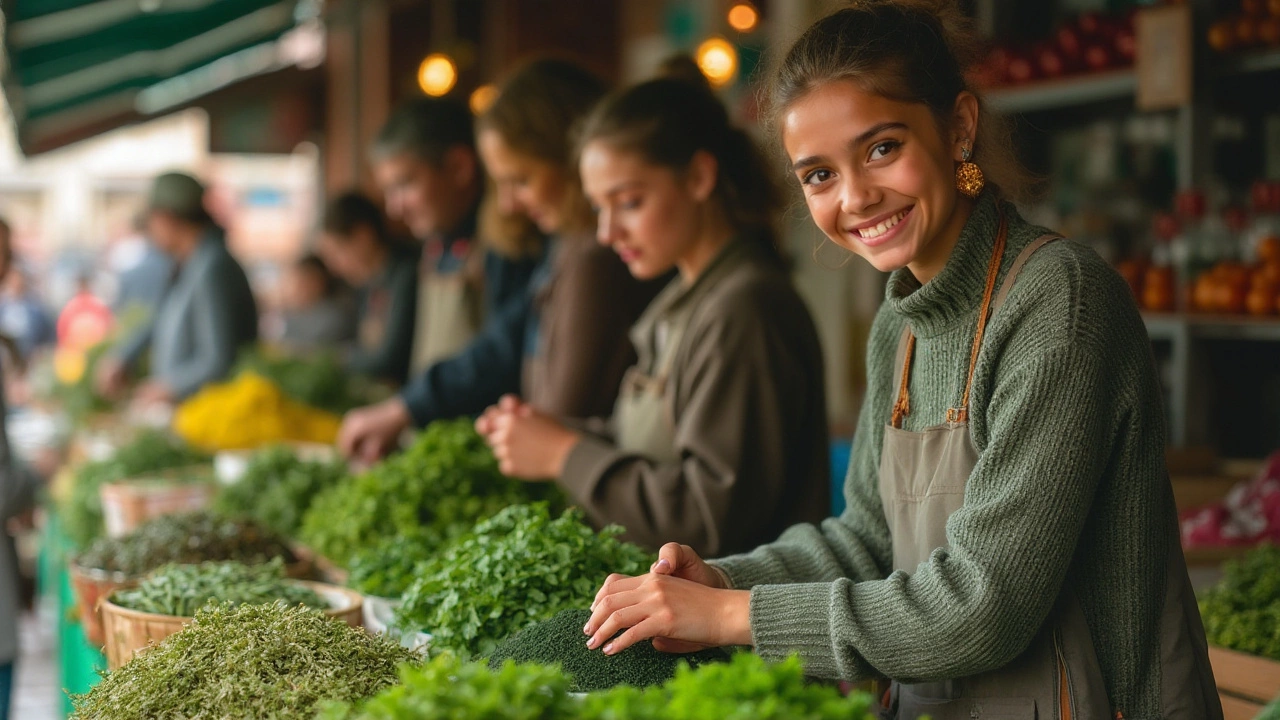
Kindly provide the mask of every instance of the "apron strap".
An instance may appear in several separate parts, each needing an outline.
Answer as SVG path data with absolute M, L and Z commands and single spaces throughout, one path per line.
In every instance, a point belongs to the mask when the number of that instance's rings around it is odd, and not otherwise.
M 987 320 L 989 315 L 996 282 L 1007 242 L 1007 222 L 1002 210 L 1000 210 L 998 232 L 989 262 L 986 282 L 972 351 L 968 376 L 960 408 L 952 408 L 947 411 L 947 422 L 964 422 L 967 418 L 967 407 L 972 379 Z M 915 344 L 915 339 L 908 329 L 908 336 L 898 398 L 895 404 L 891 420 L 893 428 L 900 428 L 902 420 L 909 414 L 909 379 Z
M 1002 307 L 1014 285 L 1016 279 L 1025 265 L 1034 253 L 1046 245 L 1057 240 L 1064 239 L 1062 235 L 1054 233 L 1047 233 L 1026 247 L 1015 260 L 1008 273 L 995 299 L 992 309 L 993 314 Z
M 909 391 L 908 391 L 911 367 L 914 351 L 915 338 L 909 325 L 904 325 L 895 359 L 895 367 L 902 366 L 899 393 L 894 405 L 891 423 L 893 428 L 901 428 L 902 421 L 910 411 Z
M 1046 234 L 1024 248 L 1015 260 L 992 303 L 990 294 L 995 277 L 989 276 L 983 308 L 971 353 L 971 360 L 963 396 L 959 407 L 947 410 L 947 422 L 967 422 L 971 387 L 987 319 L 1003 305 L 1016 280 L 1022 269 L 1034 253 L 1049 243 L 1062 238 L 1056 234 Z

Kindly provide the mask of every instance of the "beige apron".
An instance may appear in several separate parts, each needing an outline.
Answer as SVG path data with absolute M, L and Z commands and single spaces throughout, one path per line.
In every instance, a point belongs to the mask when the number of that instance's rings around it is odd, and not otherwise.
M 695 287 L 679 290 L 678 300 L 668 300 L 668 290 L 664 290 L 634 328 L 632 338 L 639 352 L 642 346 L 655 348 L 651 373 L 642 372 L 639 365 L 629 368 L 623 378 L 613 416 L 616 444 L 621 450 L 642 455 L 658 462 L 674 462 L 682 459 L 676 447 L 674 410 L 666 393 L 668 383 L 685 334 L 703 295 L 749 256 L 749 242 L 736 241 L 730 244 L 695 283 Z M 679 307 L 673 312 L 665 313 L 657 311 L 661 306 L 678 303 Z
M 989 268 L 965 389 L 959 405 L 947 411 L 945 423 L 915 433 L 901 429 L 903 418 L 910 412 L 909 383 L 915 336 L 905 327 L 894 367 L 902 367 L 900 390 L 890 425 L 886 427 L 880 470 L 880 494 L 892 536 L 894 569 L 912 573 L 938 548 L 947 548 L 946 519 L 963 505 L 966 482 L 979 457 L 968 428 L 968 404 L 973 375 L 988 317 L 1000 308 L 1021 269 L 1032 254 L 1059 236 L 1045 235 L 1026 248 L 1015 261 L 992 305 L 992 293 L 1004 251 L 1007 229 L 1003 216 Z M 1003 669 L 949 681 L 910 684 L 891 682 L 886 719 L 912 720 L 926 714 L 934 720 L 1105 720 L 1122 717 L 1123 708 L 1111 707 L 1084 613 L 1072 588 L 1064 587 L 1044 626 L 1026 651 Z M 1160 627 L 1164 640 L 1162 710 L 1165 720 L 1209 720 L 1209 708 L 1217 708 L 1216 697 L 1205 698 L 1207 654 L 1198 615 L 1179 545 L 1175 544 L 1167 567 L 1170 580 Z M 1196 647 L 1185 647 L 1188 636 Z
M 475 335 L 483 319 L 480 295 L 474 281 L 474 262 L 483 260 L 483 250 L 474 247 L 464 267 L 454 273 L 440 273 L 430 268 L 433 259 L 425 249 L 419 277 L 414 337 L 410 368 L 410 377 L 416 376 L 441 359 L 451 356 L 464 348 Z
M 629 368 L 623 378 L 614 412 L 617 445 L 622 451 L 639 454 L 658 462 L 674 462 L 680 459 L 675 440 L 675 422 L 670 404 L 666 397 L 666 388 L 679 346 L 692 312 L 684 312 L 678 319 L 680 323 L 662 324 L 658 328 L 665 328 L 665 336 L 659 361 L 652 375 L 644 373 L 636 366 Z

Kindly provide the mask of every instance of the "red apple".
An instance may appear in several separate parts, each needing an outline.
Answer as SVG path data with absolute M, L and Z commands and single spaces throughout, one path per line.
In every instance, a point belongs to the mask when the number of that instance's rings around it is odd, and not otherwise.
M 1055 35 L 1057 45 L 1064 59 L 1073 64 L 1081 62 L 1083 50 L 1079 30 L 1071 25 L 1064 25 L 1058 29 Z
M 1084 38 L 1092 38 L 1098 35 L 1102 28 L 1102 17 L 1096 12 L 1086 12 L 1077 17 L 1076 24 Z
M 1036 78 L 1036 70 L 1030 58 L 1022 53 L 1015 53 L 1011 55 L 1007 71 L 1010 81 L 1017 84 L 1030 82 Z
M 1136 54 L 1136 34 L 1130 29 L 1123 29 L 1115 35 L 1114 44 L 1117 57 L 1121 60 L 1123 64 L 1128 65 L 1133 64 Z
M 1084 56 L 1085 66 L 1091 72 L 1102 72 L 1114 66 L 1114 59 L 1112 53 L 1106 46 L 1099 44 L 1091 44 L 1085 47 Z
M 1058 50 L 1046 44 L 1038 48 L 1035 52 L 1038 68 L 1042 76 L 1049 79 L 1061 77 L 1066 72 L 1066 65 L 1062 56 Z

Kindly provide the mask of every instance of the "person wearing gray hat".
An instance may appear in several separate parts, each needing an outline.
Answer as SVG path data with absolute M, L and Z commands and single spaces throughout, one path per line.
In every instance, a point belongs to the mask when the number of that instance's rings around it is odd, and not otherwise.
M 175 269 L 168 288 L 152 320 L 105 359 L 97 377 L 98 390 L 108 396 L 119 396 L 145 348 L 150 347 L 150 378 L 135 391 L 135 401 L 143 404 L 177 402 L 191 395 L 208 383 L 223 379 L 230 370 L 241 347 L 256 342 L 258 317 L 256 305 L 245 271 L 226 248 L 223 232 L 204 207 L 204 185 L 188 174 L 173 172 L 157 176 L 150 189 L 146 217 L 147 236 L 155 247 L 174 259 Z

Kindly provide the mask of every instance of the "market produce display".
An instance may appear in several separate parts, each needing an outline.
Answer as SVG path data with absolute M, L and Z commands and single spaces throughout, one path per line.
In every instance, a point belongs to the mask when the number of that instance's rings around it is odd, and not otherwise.
M 498 720 L 875 720 L 873 697 L 863 692 L 844 697 L 833 686 L 807 682 L 797 657 L 773 665 L 749 653 L 739 653 L 731 662 L 706 665 L 698 668 L 680 667 L 674 679 L 662 686 L 644 689 L 622 686 L 578 699 L 569 693 L 569 680 L 562 670 L 553 666 L 507 662 L 495 671 L 444 654 L 417 668 L 404 669 L 400 682 L 361 704 L 329 704 L 319 715 L 318 720 L 460 720 L 474 718 Z
M 387 537 L 410 536 L 435 547 L 471 529 L 475 522 L 511 505 L 549 497 L 557 493 L 553 484 L 529 484 L 503 477 L 489 449 L 468 419 L 432 423 L 409 449 L 360 474 L 348 478 L 316 497 L 304 518 L 299 539 L 331 561 L 347 568 L 357 552 L 374 548 Z
M 279 600 L 288 605 L 302 605 L 318 609 L 329 609 L 329 604 L 310 588 L 286 580 L 283 562 L 278 557 L 265 564 L 249 565 L 234 561 L 191 565 L 167 565 L 151 573 L 135 588 L 119 591 L 113 595 L 112 602 L 127 609 L 168 616 L 189 617 L 210 601 L 234 605 L 247 604 L 269 604 Z
M 228 518 L 206 511 L 164 516 L 145 523 L 132 533 L 120 538 L 100 538 L 75 559 L 75 563 L 83 568 L 119 572 L 131 577 L 136 577 L 168 564 L 194 564 L 211 561 L 236 561 L 253 564 L 261 564 L 276 558 L 282 559 L 286 565 L 297 560 L 284 538 L 251 520 Z
M 619 685 L 646 687 L 663 684 L 673 678 L 679 665 L 683 662 L 695 667 L 711 662 L 723 662 L 730 658 L 722 649 L 712 649 L 685 655 L 657 651 L 650 641 L 641 641 L 612 657 L 586 647 L 583 630 L 592 613 L 585 609 L 564 610 L 551 619 L 532 625 L 500 643 L 489 658 L 490 669 L 499 670 L 507 659 L 519 663 L 538 663 L 546 665 L 558 665 L 570 676 L 572 692 L 587 692 L 609 689 Z
M 141 432 L 133 441 L 117 450 L 110 459 L 83 464 L 75 474 L 69 495 L 60 510 L 68 533 L 77 547 L 83 548 L 104 533 L 103 515 L 100 493 L 101 485 L 145 474 L 185 467 L 208 462 L 210 458 L 168 434 L 148 429 Z
M 191 625 L 106 676 L 91 692 L 73 697 L 77 720 L 135 720 L 139 718 L 312 718 L 322 702 L 355 702 L 373 695 L 396 682 L 400 664 L 417 662 L 419 658 L 393 641 L 325 617 L 321 612 L 280 602 L 269 605 L 211 605 L 198 611 Z
M 215 500 L 215 510 L 231 516 L 252 517 L 270 529 L 287 536 L 293 536 L 299 530 L 303 515 L 315 497 L 348 475 L 345 466 L 338 462 L 317 462 L 300 459 L 293 450 L 286 446 L 274 446 L 257 453 L 250 462 L 245 473 L 238 481 L 223 489 Z
M 800 660 L 794 657 L 772 665 L 752 653 L 737 653 L 729 663 L 710 663 L 697 668 L 680 667 L 673 680 L 660 687 L 642 689 L 622 685 L 608 692 L 587 695 L 577 717 L 581 720 L 788 720 L 875 720 L 875 700 L 867 693 L 854 693 L 845 698 L 834 686 L 806 681 Z
M 350 573 L 347 584 L 362 593 L 383 598 L 399 598 L 410 586 L 418 573 L 418 569 L 439 547 L 438 543 L 416 535 L 390 537 L 369 549 L 361 551 L 354 555 L 349 567 Z
M 347 371 L 331 354 L 319 354 L 302 357 L 272 354 L 260 348 L 243 351 L 231 376 L 251 372 L 270 380 L 291 398 L 306 405 L 340 415 L 354 408 L 369 404 L 382 398 L 387 393 L 379 391 L 375 383 Z
M 601 582 L 612 572 L 636 575 L 646 571 L 654 558 L 642 548 L 616 539 L 623 529 L 613 525 L 598 533 L 588 526 L 580 509 L 570 509 L 554 519 L 545 503 L 510 507 L 485 521 L 419 566 L 417 578 L 403 596 L 397 619 L 400 628 L 422 630 L 433 634 L 433 648 L 447 649 L 465 656 L 485 656 L 492 652 L 499 642 L 535 623 L 551 618 L 563 610 L 588 606 Z
M 1002 44 L 993 48 L 988 55 L 972 72 L 972 80 L 980 87 L 987 88 L 1023 84 L 1034 81 L 1059 79 L 1065 76 L 1094 74 L 1132 66 L 1135 60 L 1137 47 L 1133 13 L 1102 14 L 1095 12 L 1086 12 L 1060 24 L 1050 36 L 1032 44 Z
M 529 664 L 518 665 L 510 663 L 492 673 L 483 664 L 463 662 L 454 656 L 445 653 L 418 667 L 404 667 L 399 682 L 356 708 L 350 703 L 331 703 L 319 713 L 316 720 L 399 720 L 406 717 L 421 720 L 463 720 L 473 718 L 488 720 L 571 720 L 577 716 L 580 705 L 568 692 L 568 679 L 558 668 Z
M 1201 595 L 1199 603 L 1208 642 L 1216 646 L 1280 661 L 1280 547 L 1267 545 L 1249 553 L 1242 559 L 1223 564 L 1223 577 L 1220 583 Z
M 329 444 L 335 442 L 341 421 L 341 416 L 308 406 L 290 398 L 273 382 L 253 372 L 244 372 L 229 382 L 207 386 L 178 407 L 173 420 L 173 430 L 192 445 L 212 451 L 256 448 L 265 445 L 290 441 Z

